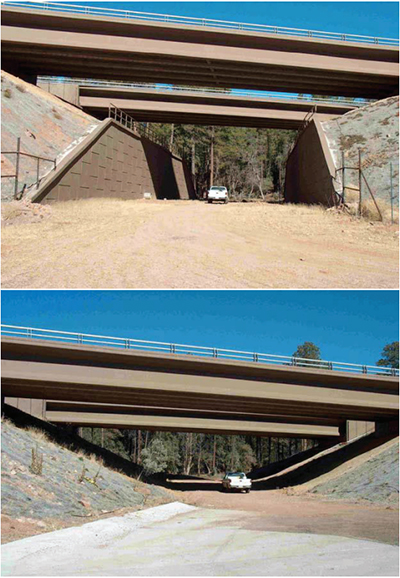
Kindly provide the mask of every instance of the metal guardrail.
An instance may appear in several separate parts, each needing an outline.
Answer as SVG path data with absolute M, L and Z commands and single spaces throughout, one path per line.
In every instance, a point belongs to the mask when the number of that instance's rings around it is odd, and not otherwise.
M 186 159 L 187 155 L 185 150 L 180 148 L 173 144 L 171 145 L 169 140 L 161 136 L 149 126 L 149 123 L 136 121 L 131 115 L 126 113 L 111 103 L 109 105 L 109 118 L 111 118 L 123 126 L 131 130 L 141 136 L 146 138 L 167 149 L 167 150 L 183 159 Z
M 2 335 L 45 340 L 52 342 L 65 342 L 87 345 L 110 347 L 129 350 L 136 350 L 202 357 L 207 358 L 223 359 L 252 362 L 260 364 L 272 364 L 280 366 L 294 366 L 361 374 L 389 376 L 399 376 L 399 370 L 393 368 L 345 363 L 341 362 L 300 358 L 294 357 L 225 349 L 218 348 L 133 339 L 52 330 L 1 324 Z
M 86 87 L 99 87 L 121 89 L 127 89 L 131 88 L 141 90 L 152 90 L 156 92 L 167 93 L 186 93 L 200 95 L 209 95 L 241 97 L 262 100 L 273 99 L 282 100 L 290 102 L 295 101 L 304 102 L 312 104 L 332 104 L 356 107 L 364 106 L 376 100 L 366 99 L 348 100 L 344 97 L 314 98 L 310 95 L 302 95 L 278 93 L 267 91 L 248 91 L 236 89 L 222 89 L 207 87 L 200 88 L 161 84 L 135 83 L 90 79 L 84 79 L 69 77 L 39 76 L 37 82 L 45 82 L 53 84 L 75 84 Z
M 322 39 L 340 42 L 349 42 L 362 44 L 395 46 L 399 43 L 398 39 L 377 37 L 315 30 L 284 27 L 259 24 L 255 24 L 191 17 L 133 11 L 108 8 L 51 2 L 22 2 L 7 0 L 3 0 L 3 5 L 8 6 L 18 7 L 75 14 L 112 17 L 128 20 L 139 20 L 149 22 L 173 24 L 210 28 L 232 31 L 243 31 L 287 37 L 299 37 L 311 39 Z

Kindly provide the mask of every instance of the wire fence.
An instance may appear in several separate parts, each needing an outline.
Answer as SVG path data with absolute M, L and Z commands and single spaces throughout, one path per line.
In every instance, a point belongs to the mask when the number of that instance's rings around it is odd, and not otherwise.
M 99 17 L 118 18 L 125 20 L 131 20 L 189 26 L 207 28 L 219 29 L 223 31 L 241 31 L 269 35 L 287 37 L 298 37 L 310 39 L 319 39 L 338 42 L 346 42 L 371 45 L 398 46 L 397 39 L 334 32 L 257 24 L 211 19 L 132 11 L 110 8 L 91 6 L 85 6 L 65 3 L 51 2 L 20 2 L 12 0 L 3 0 L 2 4 L 6 6 L 32 9 L 50 12 L 59 12 L 71 14 L 99 16 Z
M 357 156 L 346 157 L 344 150 L 340 151 L 339 167 L 335 171 L 335 190 L 341 204 L 350 205 L 357 205 L 356 211 L 357 215 L 372 214 L 368 204 L 372 203 L 371 207 L 380 221 L 391 221 L 392 224 L 398 221 L 399 205 L 399 162 L 395 160 L 374 164 L 368 162 L 369 158 L 359 148 Z M 364 164 L 364 155 L 367 159 Z
M 2 180 L 2 198 L 10 200 L 12 199 L 19 200 L 24 194 L 26 188 L 35 185 L 38 189 L 42 176 L 42 172 L 43 162 L 46 170 L 55 170 L 57 165 L 56 159 L 52 159 L 39 156 L 21 151 L 21 138 L 18 136 L 15 151 L 0 151 L 2 155 L 9 160 L 8 167 L 16 172 L 9 174 L 2 174 L 1 179 L 11 179 L 11 181 L 7 181 L 4 185 Z
M 244 361 L 259 364 L 282 366 L 301 367 L 311 369 L 327 370 L 355 374 L 390 376 L 399 376 L 399 369 L 379 366 L 353 364 L 333 361 L 309 359 L 290 356 L 283 356 L 270 354 L 191 345 L 113 337 L 107 336 L 60 331 L 2 324 L 1 328 L 2 336 L 20 337 L 32 340 L 38 339 L 53 342 L 65 342 L 74 344 L 130 350 L 135 350 L 168 354 L 194 356 L 200 358 L 210 358 L 237 361 Z

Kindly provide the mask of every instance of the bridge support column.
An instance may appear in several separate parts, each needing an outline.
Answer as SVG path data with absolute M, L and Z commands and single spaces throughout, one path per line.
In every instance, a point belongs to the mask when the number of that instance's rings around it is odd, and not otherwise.
M 371 433 L 375 431 L 375 422 L 358 421 L 348 420 L 345 426 L 345 432 L 343 432 L 345 436 L 346 441 L 349 441 L 358 437 Z

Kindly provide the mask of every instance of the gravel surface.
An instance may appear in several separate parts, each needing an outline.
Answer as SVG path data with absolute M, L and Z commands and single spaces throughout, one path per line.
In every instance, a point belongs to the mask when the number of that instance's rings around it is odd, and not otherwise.
M 11 422 L 2 421 L 2 514 L 7 522 L 6 526 L 8 530 L 12 530 L 10 520 L 15 520 L 17 525 L 26 522 L 28 526 L 40 530 L 57 527 L 59 522 L 65 525 L 75 524 L 82 520 L 122 509 L 136 509 L 174 500 L 173 493 L 153 485 L 147 485 L 120 473 L 106 468 L 98 461 L 70 451 L 47 440 L 42 433 L 16 428 Z M 32 462 L 32 449 L 37 450 L 43 458 L 43 467 L 41 475 L 34 474 L 30 469 Z

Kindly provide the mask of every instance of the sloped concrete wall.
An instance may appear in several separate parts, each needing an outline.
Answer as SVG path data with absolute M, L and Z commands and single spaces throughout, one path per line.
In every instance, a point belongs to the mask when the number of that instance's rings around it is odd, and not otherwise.
M 183 161 L 162 147 L 140 136 L 109 119 L 105 119 L 96 130 L 76 147 L 64 160 L 57 170 L 43 182 L 33 200 L 37 202 L 53 202 L 98 197 L 111 197 L 129 199 L 143 198 L 144 193 L 149 193 L 156 198 L 178 199 L 191 198 L 195 195 L 192 180 L 184 177 L 186 168 Z
M 335 196 L 333 182 L 335 175 L 335 169 L 320 122 L 314 118 L 300 135 L 297 142 L 288 159 L 286 168 L 285 187 L 284 195 L 286 202 L 294 203 L 321 204 L 332 207 L 335 203 Z

